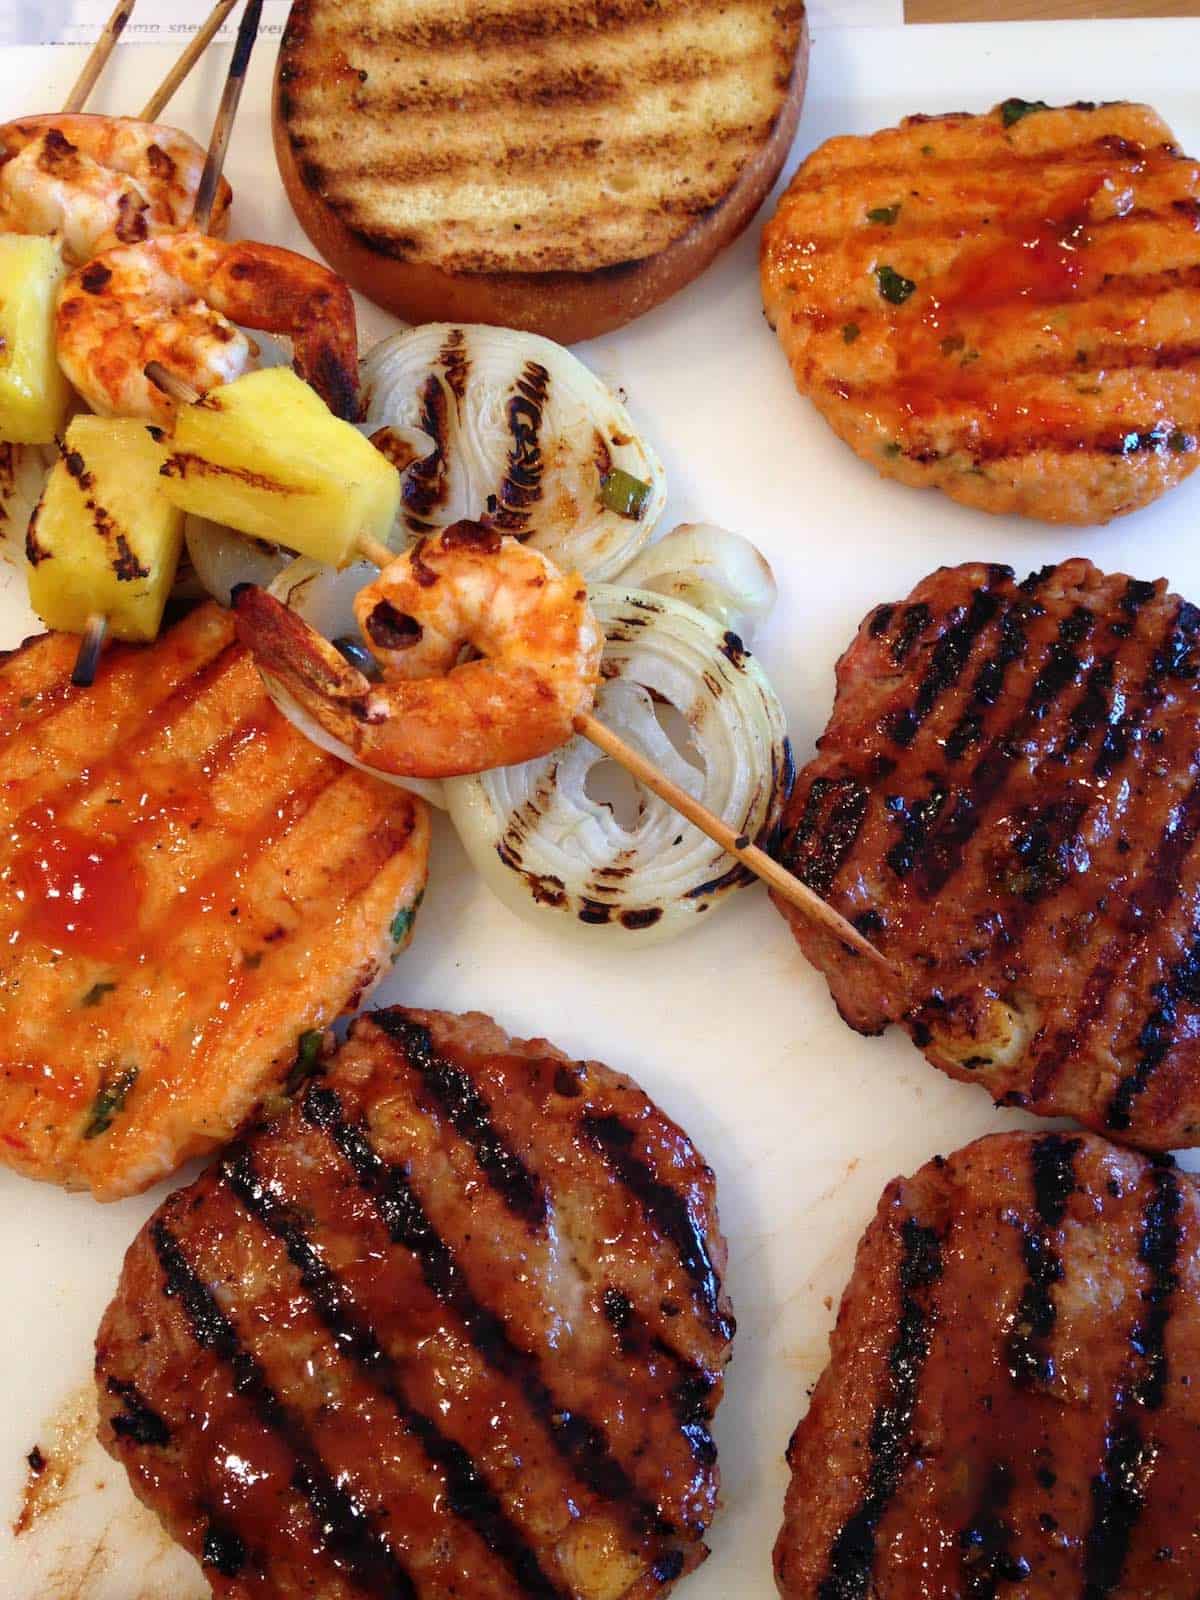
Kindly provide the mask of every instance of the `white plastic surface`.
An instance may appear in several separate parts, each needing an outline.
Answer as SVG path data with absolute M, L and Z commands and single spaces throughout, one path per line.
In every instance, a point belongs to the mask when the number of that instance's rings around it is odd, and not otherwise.
M 904 1036 L 862 1041 L 847 1029 L 761 890 L 750 891 L 712 927 L 662 949 L 580 953 L 512 917 L 471 874 L 444 819 L 438 819 L 430 889 L 410 948 L 380 998 L 454 1009 L 483 1008 L 516 1034 L 546 1034 L 572 1054 L 595 1056 L 632 1075 L 686 1127 L 716 1169 L 739 1332 L 718 1434 L 726 1504 L 711 1533 L 712 1560 L 680 1590 L 691 1600 L 772 1600 L 771 1555 L 786 1478 L 782 1451 L 825 1359 L 827 1333 L 861 1233 L 887 1180 L 980 1134 L 1022 1121 L 929 1069 Z M 626 389 L 630 409 L 665 458 L 672 494 L 663 523 L 711 519 L 760 542 L 780 581 L 781 601 L 757 648 L 787 708 L 798 759 L 805 759 L 830 709 L 833 663 L 868 607 L 901 596 L 934 566 L 979 557 L 1028 569 L 1078 553 L 1147 579 L 1165 573 L 1180 590 L 1200 599 L 1200 475 L 1148 510 L 1099 532 L 1056 529 L 977 515 L 937 496 L 883 482 L 845 448 L 794 393 L 782 356 L 758 309 L 755 227 L 701 280 L 657 313 L 579 352 L 605 379 Z M 208 1586 L 134 1503 L 120 1473 L 95 1448 L 67 1487 L 68 1505 L 17 1540 L 10 1535 L 30 1448 L 89 1382 L 92 1335 L 132 1235 L 165 1191 L 109 1208 L 0 1172 L 0 1594 L 8 1600 L 200 1600 Z M 1192 151 L 1200 150 L 1200 103 L 1194 90 L 1200 21 L 1171 23 L 999 25 L 822 32 L 816 38 L 810 94 L 794 159 L 834 132 L 869 131 L 914 110 L 983 109 L 1012 94 L 1055 101 L 1128 97 L 1153 102 Z M 303 247 L 274 174 L 267 115 L 271 46 L 262 42 L 229 156 L 237 233 Z M 0 116 L 57 104 L 79 66 L 76 52 L 23 50 L 0 54 Z M 138 105 L 170 55 L 150 47 L 121 53 L 96 105 L 113 109 Z M 221 51 L 184 90 L 172 116 L 202 136 L 225 68 Z M 0 647 L 32 630 L 20 579 L 0 567 Z M 366 310 L 364 338 L 389 330 L 390 319 Z

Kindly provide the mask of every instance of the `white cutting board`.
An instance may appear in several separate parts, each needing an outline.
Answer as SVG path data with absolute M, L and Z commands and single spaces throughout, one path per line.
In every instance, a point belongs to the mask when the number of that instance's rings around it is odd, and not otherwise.
M 514 1034 L 546 1034 L 572 1054 L 596 1056 L 633 1075 L 691 1134 L 716 1169 L 739 1332 L 718 1427 L 725 1506 L 711 1533 L 712 1560 L 682 1588 L 690 1600 L 771 1600 L 770 1556 L 785 1487 L 784 1446 L 826 1357 L 826 1337 L 859 1237 L 887 1180 L 986 1132 L 1027 1122 L 929 1069 L 903 1035 L 863 1041 L 846 1029 L 761 890 L 748 891 L 706 929 L 670 945 L 631 956 L 616 937 L 589 957 L 512 917 L 474 877 L 445 822 L 438 825 L 429 892 L 413 943 L 380 998 L 491 1013 Z M 778 574 L 782 600 L 758 651 L 784 702 L 799 760 L 806 758 L 831 706 L 833 664 L 867 608 L 901 596 L 934 566 L 976 558 L 1008 562 L 1022 571 L 1076 554 L 1147 579 L 1163 575 L 1200 599 L 1200 475 L 1156 505 L 1101 532 L 1077 532 L 979 516 L 940 497 L 883 482 L 847 450 L 793 392 L 783 359 L 759 312 L 755 227 L 702 279 L 660 311 L 580 352 L 608 380 L 625 386 L 634 415 L 665 458 L 672 490 L 666 521 L 703 517 L 740 529 L 760 542 Z M 77 1410 L 89 1380 L 92 1336 L 131 1237 L 166 1190 L 109 1208 L 0 1172 L 0 1595 L 7 1600 L 201 1600 L 208 1589 L 192 1561 L 173 1551 L 97 1446 L 83 1453 L 63 1491 L 64 1505 L 18 1539 L 10 1535 L 33 1443 L 51 1450 L 54 1420 Z M 1190 150 L 1200 151 L 1200 21 L 844 29 L 817 34 L 808 104 L 791 164 L 832 133 L 872 131 L 910 112 L 985 108 L 1010 95 L 1051 100 L 1134 98 L 1154 103 Z M 272 43 L 264 40 L 252 70 L 230 156 L 237 233 L 304 248 L 275 175 L 267 120 Z M 73 50 L 16 50 L 0 55 L 0 117 L 57 105 L 79 66 Z M 115 110 L 139 105 L 170 57 L 149 47 L 121 50 L 95 106 Z M 203 136 L 228 55 L 220 50 L 180 95 L 173 118 Z M 21 589 L 0 567 L 0 647 L 31 631 Z M 388 319 L 366 308 L 364 335 L 386 332 Z

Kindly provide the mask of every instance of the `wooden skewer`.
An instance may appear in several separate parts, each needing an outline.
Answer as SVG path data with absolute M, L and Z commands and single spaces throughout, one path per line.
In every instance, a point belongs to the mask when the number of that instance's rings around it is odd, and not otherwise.
M 588 712 L 575 718 L 575 731 L 590 741 L 778 893 L 785 900 L 860 955 L 894 978 L 896 969 L 855 927 L 807 886 L 743 834 L 738 834 L 726 823 L 663 774 L 655 765 Z M 199 392 L 156 362 L 146 366 L 144 374 L 164 392 L 181 403 L 193 403 L 202 397 Z M 363 535 L 357 541 L 357 550 L 366 560 L 382 570 L 397 559 L 397 554 L 382 542 Z
M 109 629 L 108 617 L 96 612 L 88 617 L 71 677 L 72 684 L 79 687 L 90 687 L 94 682 Z
M 151 122 L 156 120 L 189 74 L 236 5 L 238 0 L 218 0 L 208 17 L 184 49 L 164 79 L 139 114 L 139 120 Z
M 248 0 L 240 23 L 221 101 L 214 124 L 205 166 L 198 187 L 192 226 L 201 233 L 208 231 L 230 137 L 251 56 L 258 34 L 263 0 Z
M 738 835 L 722 819 L 694 799 L 618 735 L 587 712 L 574 719 L 576 732 L 589 740 L 735 858 L 813 922 L 821 924 L 834 937 L 893 976 L 893 966 L 853 925 L 804 883 L 742 834 Z
M 116 7 L 109 17 L 86 60 L 79 76 L 67 97 L 62 108 L 65 113 L 75 113 L 82 109 L 132 14 L 136 0 L 118 0 Z
M 895 974 L 891 963 L 844 917 L 746 836 L 738 834 L 716 814 L 703 806 L 612 730 L 588 713 L 575 718 L 575 732 L 585 737 L 762 880 L 811 920 L 819 923 L 836 938 L 890 974 Z M 362 536 L 358 541 L 359 552 L 375 566 L 383 568 L 396 559 L 396 554 L 380 542 Z
M 192 225 L 203 233 L 208 229 L 236 112 L 251 54 L 258 32 L 263 0 L 248 0 L 239 29 L 220 105 L 215 120 L 204 170 L 199 183 Z M 108 620 L 103 614 L 94 613 L 88 616 L 72 676 L 72 684 L 88 688 L 94 681 L 108 629 Z M 198 397 L 189 385 L 183 384 L 181 388 L 191 400 Z M 170 378 L 157 364 L 150 364 Z M 166 392 L 172 392 L 165 384 L 159 382 Z

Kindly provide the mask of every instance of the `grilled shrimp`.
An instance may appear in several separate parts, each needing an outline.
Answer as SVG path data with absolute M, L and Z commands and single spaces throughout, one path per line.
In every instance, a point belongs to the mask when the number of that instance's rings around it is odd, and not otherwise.
M 166 126 L 130 118 L 60 113 L 23 118 L 0 127 L 0 232 L 61 236 L 65 260 L 74 266 L 117 244 L 131 244 L 188 226 L 205 160 L 205 151 L 187 134 Z M 220 232 L 232 198 L 228 183 L 221 183 L 210 231 Z
M 523 762 L 557 748 L 572 736 L 574 719 L 592 706 L 604 641 L 579 574 L 565 575 L 539 552 L 480 523 L 461 522 L 427 539 L 385 568 L 356 598 L 355 613 L 371 652 L 382 666 L 382 682 L 372 683 L 297 615 L 264 591 L 248 584 L 235 591 L 239 638 L 255 653 L 263 670 L 278 680 L 322 726 L 367 765 L 405 777 L 445 778 Z M 459 663 L 465 646 L 479 656 Z
M 294 366 L 340 417 L 357 416 L 357 338 L 354 305 L 347 284 L 328 268 L 286 249 L 250 241 L 228 243 L 192 230 L 109 250 L 70 275 L 60 293 L 57 316 L 59 362 L 74 386 L 97 414 L 139 417 L 170 424 L 175 404 L 144 377 L 144 367 L 154 360 L 202 394 L 241 375 L 258 350 L 238 325 L 291 336 Z

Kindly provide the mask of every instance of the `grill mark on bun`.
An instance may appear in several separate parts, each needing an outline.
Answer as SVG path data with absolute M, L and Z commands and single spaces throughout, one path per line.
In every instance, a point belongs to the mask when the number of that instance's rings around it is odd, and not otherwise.
M 260 1178 L 246 1148 L 221 1161 L 222 1179 L 246 1211 L 284 1246 L 309 1301 L 343 1357 L 353 1363 L 368 1384 L 392 1403 L 406 1430 L 418 1440 L 428 1460 L 444 1476 L 448 1505 L 510 1572 L 521 1594 L 536 1600 L 566 1600 L 565 1592 L 544 1573 L 534 1552 L 467 1451 L 440 1429 L 435 1420 L 410 1403 L 400 1367 L 382 1346 L 375 1331 L 363 1317 L 342 1280 L 324 1263 L 295 1207 L 274 1194 Z
M 419 268 L 465 280 L 458 306 L 444 298 L 437 317 L 518 324 L 518 314 L 476 316 L 495 296 L 536 295 L 538 284 L 491 281 L 494 275 L 568 273 L 571 281 L 545 285 L 560 297 L 540 329 L 570 343 L 587 333 L 562 326 L 593 289 L 597 302 L 618 298 L 624 276 L 647 279 L 647 295 L 664 291 L 650 280 L 650 263 L 678 244 L 681 257 L 700 256 L 707 237 L 738 232 L 777 170 L 799 107 L 808 53 L 804 8 L 798 1 L 740 0 L 731 11 L 683 0 L 601 0 L 598 8 L 557 0 L 549 7 L 489 3 L 462 15 L 382 11 L 361 0 L 324 0 L 304 14 L 293 10 L 281 44 L 276 119 L 282 165 L 306 225 L 319 214 L 341 250 L 369 275 L 372 255 L 396 294 L 420 294 Z M 473 179 L 481 174 L 506 193 L 499 208 L 479 203 Z M 353 118 L 363 135 L 348 152 L 338 134 Z M 630 285 L 630 311 L 644 307 Z
M 178 1303 L 182 1317 L 195 1341 L 228 1368 L 240 1394 L 263 1427 L 283 1441 L 296 1463 L 291 1484 L 307 1500 L 324 1541 L 324 1550 L 337 1569 L 375 1600 L 418 1600 L 417 1590 L 409 1574 L 365 1509 L 329 1474 L 303 1421 L 274 1393 L 257 1359 L 245 1348 L 235 1328 L 165 1222 L 160 1219 L 152 1225 L 151 1238 L 163 1275 L 163 1292 Z
M 835 1536 L 816 1600 L 867 1600 L 871 1587 L 878 1527 L 902 1480 L 910 1458 L 910 1443 L 923 1369 L 928 1353 L 936 1312 L 934 1289 L 942 1275 L 942 1237 L 909 1213 L 899 1225 L 900 1252 L 895 1293 L 898 1311 L 895 1337 L 887 1355 L 887 1374 L 883 1382 L 885 1396 L 875 1408 L 868 1439 L 869 1461 L 863 1495 L 857 1507 Z
M 501 1318 L 477 1298 L 453 1252 L 438 1234 L 403 1170 L 381 1158 L 362 1127 L 347 1121 L 337 1092 L 316 1084 L 308 1089 L 301 1108 L 304 1119 L 330 1139 L 370 1200 L 393 1243 L 416 1257 L 427 1287 L 457 1318 L 484 1363 L 520 1388 L 528 1407 L 573 1475 L 600 1498 L 624 1510 L 639 1537 L 648 1531 L 667 1536 L 676 1530 L 661 1520 L 656 1506 L 642 1499 L 627 1471 L 611 1453 L 604 1431 L 584 1414 L 563 1405 L 552 1392 L 536 1358 L 513 1342 Z

